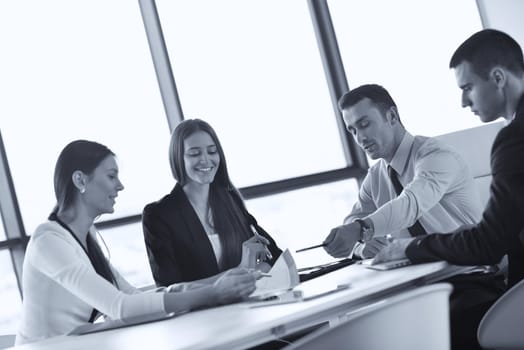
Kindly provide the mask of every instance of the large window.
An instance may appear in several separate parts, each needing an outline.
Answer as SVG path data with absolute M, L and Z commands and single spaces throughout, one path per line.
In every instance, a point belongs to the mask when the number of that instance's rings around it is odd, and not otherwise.
M 115 228 L 101 230 L 100 233 L 107 247 L 108 251 L 106 255 L 109 257 L 111 263 L 133 286 L 138 287 L 153 285 L 154 283 L 149 264 L 142 229 L 141 223 L 120 226 Z
M 54 166 L 60 150 L 73 139 L 87 139 L 100 142 L 110 147 L 118 155 L 122 180 L 126 188 L 119 196 L 115 214 L 110 218 L 139 213 L 147 202 L 155 200 L 172 186 L 167 154 L 169 138 L 169 131 L 158 88 L 138 4 L 127 0 L 112 1 L 98 0 L 78 2 L 52 0 L 44 1 L 4 1 L 0 5 L 0 29 L 3 55 L 0 67 L 2 101 L 0 111 L 2 132 L 21 212 L 27 232 L 31 234 L 36 226 L 45 219 L 54 206 L 53 179 Z
M 201 0 L 185 1 L 157 0 L 157 5 L 185 118 L 197 117 L 209 121 L 216 130 L 224 146 L 231 174 L 236 185 L 242 187 L 346 166 L 342 148 L 306 1 L 300 0 L 271 0 L 255 1 L 233 0 Z
M 238 188 L 255 186 L 257 195 L 266 196 L 246 201 L 248 208 L 283 249 L 290 248 L 299 267 L 333 260 L 321 249 L 295 254 L 296 249 L 321 242 L 333 227 L 340 225 L 356 200 L 358 188 L 356 178 L 270 195 L 276 186 L 305 186 L 298 177 L 352 166 L 345 158 L 307 3 L 303 0 L 196 0 L 186 1 L 156 0 L 169 57 L 185 118 L 202 118 L 215 128 L 224 147 L 232 180 Z M 39 223 L 45 220 L 55 204 L 52 179 L 57 156 L 65 145 L 74 139 L 88 139 L 105 144 L 116 153 L 125 190 L 119 195 L 114 214 L 97 220 L 101 221 L 140 214 L 144 205 L 169 192 L 174 184 L 168 161 L 169 132 L 138 2 L 125 0 L 96 0 L 77 2 L 66 0 L 26 0 L 0 2 L 0 41 L 2 49 L 0 69 L 0 126 L 23 222 L 27 233 L 31 234 Z M 403 122 L 412 133 L 432 136 L 481 124 L 470 112 L 460 108 L 460 94 L 451 71 L 447 67 L 452 52 L 466 37 L 481 28 L 475 1 L 369 1 L 328 0 L 350 88 L 369 82 L 384 84 L 397 102 Z M 113 264 L 135 286 L 153 285 L 140 222 L 101 229 Z M 2 311 L 0 315 L 0 333 L 13 333 L 21 304 L 9 250 L 0 250 Z M 0 226 L 0 242 L 6 239 L 4 228 Z M 264 183 L 288 179 L 276 185 Z
M 21 301 L 20 294 L 18 289 L 16 277 L 13 271 L 11 258 L 8 250 L 0 250 L 0 311 L 0 334 L 14 334 L 16 331 L 18 321 L 21 308 Z
M 350 179 L 319 186 L 316 186 L 272 196 L 249 200 L 246 204 L 251 213 L 256 217 L 259 224 L 271 234 L 281 249 L 289 248 L 299 268 L 334 260 L 322 249 L 317 249 L 295 254 L 296 250 L 304 247 L 321 243 L 329 233 L 331 229 L 342 224 L 344 219 L 349 213 L 353 204 L 357 199 L 358 188 L 356 180 Z
M 0 218 L 0 241 L 2 241 L 6 239 L 6 237 L 4 227 L 1 216 Z
M 456 1 L 452 0 L 432 1 L 401 0 L 397 1 L 381 0 L 358 1 L 338 0 L 329 0 L 330 9 L 350 89 L 366 83 L 377 83 L 387 88 L 397 103 L 401 119 L 408 130 L 415 134 L 432 136 L 480 125 L 480 121 L 467 110 L 461 108 L 460 91 L 456 84 L 453 71 L 448 68 L 449 61 L 455 49 L 468 37 L 482 28 L 475 0 Z

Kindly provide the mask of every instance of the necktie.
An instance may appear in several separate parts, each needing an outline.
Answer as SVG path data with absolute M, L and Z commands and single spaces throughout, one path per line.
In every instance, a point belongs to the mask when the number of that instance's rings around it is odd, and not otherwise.
M 392 167 L 388 165 L 388 174 L 395 190 L 397 195 L 397 196 L 402 192 L 403 188 L 403 187 L 398 178 L 398 174 L 397 173 Z M 425 230 L 422 226 L 418 220 L 412 225 L 412 226 L 408 228 L 408 230 L 413 237 L 427 234 Z

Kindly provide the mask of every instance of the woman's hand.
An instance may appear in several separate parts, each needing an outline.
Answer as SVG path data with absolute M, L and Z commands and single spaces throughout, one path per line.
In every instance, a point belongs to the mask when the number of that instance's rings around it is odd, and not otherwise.
M 227 271 L 215 281 L 213 285 L 217 303 L 220 304 L 226 304 L 242 300 L 251 294 L 256 289 L 255 282 L 260 276 L 260 272 L 243 268 L 234 268 Z
M 239 267 L 248 268 L 259 268 L 261 263 L 268 259 L 273 258 L 267 246 L 269 242 L 266 238 L 259 235 L 257 235 L 243 242 L 242 247 L 242 256 L 241 261 Z

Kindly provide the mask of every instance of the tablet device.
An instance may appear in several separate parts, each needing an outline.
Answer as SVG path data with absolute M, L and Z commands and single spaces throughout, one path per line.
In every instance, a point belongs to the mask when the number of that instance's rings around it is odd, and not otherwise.
M 366 265 L 366 267 L 371 269 L 378 270 L 382 271 L 389 270 L 406 266 L 411 265 L 411 261 L 408 259 L 402 259 L 398 260 L 395 260 L 382 263 L 373 265 Z

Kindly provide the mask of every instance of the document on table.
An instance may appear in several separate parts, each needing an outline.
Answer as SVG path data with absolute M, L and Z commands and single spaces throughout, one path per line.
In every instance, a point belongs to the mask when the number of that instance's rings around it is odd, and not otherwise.
M 298 273 L 295 262 L 289 250 L 287 248 L 277 260 L 269 272 L 270 277 L 263 277 L 256 281 L 256 291 L 249 297 L 256 299 L 263 299 L 275 295 L 282 294 L 290 290 L 300 283 Z

